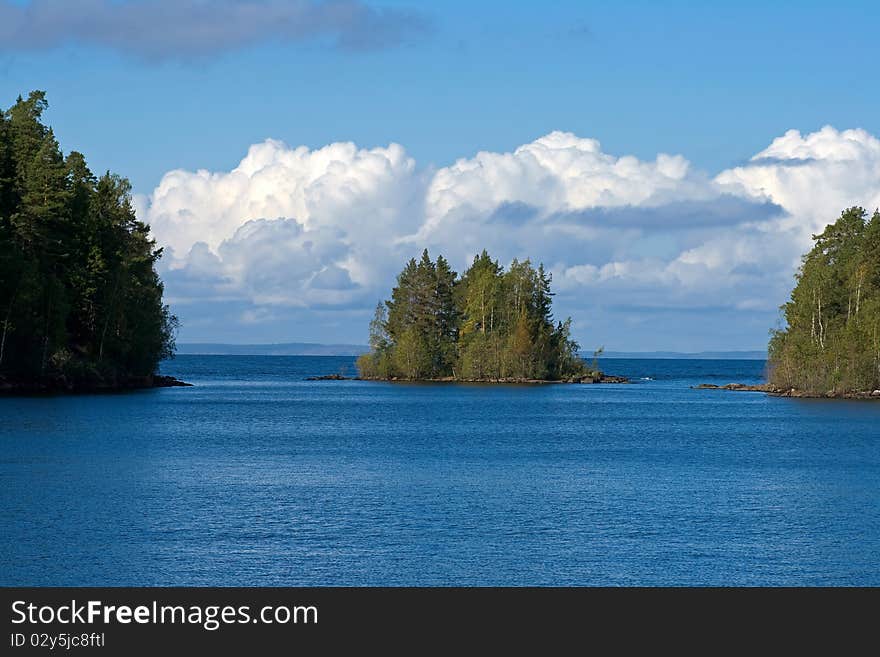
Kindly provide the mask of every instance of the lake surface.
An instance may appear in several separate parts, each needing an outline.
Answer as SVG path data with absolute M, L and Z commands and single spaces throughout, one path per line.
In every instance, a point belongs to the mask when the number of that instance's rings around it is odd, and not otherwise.
M 758 382 L 764 369 L 761 361 L 607 360 L 606 371 L 639 379 L 634 385 L 569 385 L 513 386 L 304 381 L 304 376 L 354 370 L 351 357 L 182 356 L 163 364 L 163 371 L 196 384 L 193 388 L 161 389 L 114 395 L 0 399 L 0 585 L 520 585 L 665 585 L 669 584 L 880 585 L 880 403 L 779 399 L 761 394 L 690 390 L 695 383 Z

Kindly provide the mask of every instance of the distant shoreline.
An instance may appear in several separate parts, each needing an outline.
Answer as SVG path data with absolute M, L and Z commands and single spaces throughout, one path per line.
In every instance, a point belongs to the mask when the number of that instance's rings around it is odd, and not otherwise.
M 768 360 L 766 351 L 751 350 L 753 351 L 716 351 L 694 352 L 673 352 L 665 351 L 637 352 L 605 351 L 598 360 L 609 359 L 660 360 Z
M 323 356 L 356 357 L 371 351 L 367 345 L 308 343 L 303 342 L 251 344 L 203 343 L 178 343 L 177 355 L 228 355 L 251 356 Z M 691 352 L 655 351 L 643 352 L 605 351 L 598 360 L 631 359 L 717 360 L 767 360 L 766 351 L 756 350 L 744 350 L 742 351 L 713 351 Z M 581 357 L 588 360 L 592 358 L 592 353 L 582 353 Z
M 181 343 L 177 345 L 176 355 L 228 355 L 251 356 L 325 356 L 356 357 L 369 351 L 369 347 L 365 345 L 347 344 L 293 343 L 241 344 L 211 343 Z
M 307 380 L 355 380 L 385 382 L 412 383 L 474 383 L 499 385 L 510 384 L 516 385 L 571 384 L 627 384 L 632 383 L 628 377 L 601 374 L 597 376 L 576 377 L 565 379 L 537 379 L 509 377 L 505 378 L 470 378 L 466 379 L 451 377 L 409 379 L 397 377 L 347 377 L 339 375 L 331 375 L 308 377 Z

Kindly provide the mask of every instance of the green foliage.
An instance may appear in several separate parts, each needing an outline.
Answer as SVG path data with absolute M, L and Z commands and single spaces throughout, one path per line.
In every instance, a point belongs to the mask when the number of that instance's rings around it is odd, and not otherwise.
M 137 219 L 131 205 L 129 181 L 109 173 L 97 178 L 91 173 L 82 154 L 72 151 L 65 159 L 51 129 L 42 124 L 41 116 L 47 105 L 44 92 L 35 91 L 0 115 L 0 375 L 17 379 L 32 380 L 62 376 L 73 382 L 113 383 L 154 374 L 159 361 L 173 353 L 177 321 L 162 302 L 163 288 L 154 267 L 161 254 L 150 236 L 148 227 Z
M 875 212 L 869 221 L 865 209 L 854 207 L 844 211 L 838 220 L 814 238 L 815 245 L 804 258 L 789 302 L 782 307 L 787 328 L 772 332 L 769 349 L 770 381 L 778 386 L 822 394 L 870 391 L 880 388 L 880 213 Z
M 428 339 L 418 327 L 414 325 L 406 328 L 395 343 L 391 352 L 390 362 L 393 372 L 403 378 L 415 380 L 431 376 L 437 374 L 432 368 L 434 355 L 431 350 Z
M 400 378 L 404 379 L 451 378 L 462 380 L 509 380 L 577 378 L 589 375 L 578 353 L 579 346 L 570 336 L 570 319 L 554 325 L 551 306 L 550 276 L 540 265 L 536 270 L 528 260 L 521 262 L 514 260 L 506 272 L 484 250 L 460 278 L 441 255 L 434 263 L 425 249 L 419 261 L 411 259 L 398 276 L 389 301 L 378 306 L 370 325 L 370 352 L 358 359 L 358 368 L 363 378 Z

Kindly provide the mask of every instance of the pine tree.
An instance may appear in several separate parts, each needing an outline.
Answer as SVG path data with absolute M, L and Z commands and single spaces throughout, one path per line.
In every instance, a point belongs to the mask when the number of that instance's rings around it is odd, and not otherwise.
M 774 331 L 770 344 L 770 381 L 776 385 L 818 394 L 860 392 L 880 388 L 880 216 L 876 211 L 869 221 L 865 209 L 854 207 L 846 210 L 820 234 L 814 236 L 814 246 L 804 257 L 790 301 L 782 307 L 786 328 Z
M 452 374 L 457 356 L 456 344 L 459 328 L 459 313 L 455 303 L 456 272 L 452 270 L 445 258 L 441 255 L 437 259 L 435 272 L 436 272 L 435 292 L 436 298 L 436 318 L 435 323 L 437 335 L 437 359 L 435 363 L 435 370 L 439 373 L 445 375 Z
M 393 342 L 399 340 L 406 328 L 414 322 L 413 307 L 415 299 L 415 282 L 417 266 L 415 259 L 410 259 L 397 278 L 397 284 L 392 290 L 391 299 L 385 302 L 388 308 L 387 331 Z
M 176 321 L 162 301 L 163 287 L 154 268 L 161 252 L 150 237 L 148 227 L 137 220 L 131 204 L 129 181 L 109 173 L 96 180 L 79 152 L 64 157 L 52 130 L 40 122 L 47 105 L 44 92 L 36 91 L 0 115 L 0 377 L 26 381 L 65 381 L 70 385 L 111 385 L 153 375 L 160 360 L 173 352 Z
M 371 324 L 371 352 L 358 359 L 359 370 L 365 378 L 422 378 L 451 377 L 468 380 L 529 379 L 546 378 L 568 379 L 586 376 L 587 372 L 578 354 L 578 345 L 570 336 L 570 320 L 553 324 L 551 303 L 550 276 L 540 264 L 536 270 L 528 260 L 512 262 L 507 272 L 484 250 L 459 279 L 442 255 L 433 263 L 426 249 L 418 262 L 411 258 L 399 275 L 390 300 L 386 302 L 387 316 L 378 312 Z M 382 326 L 382 339 L 375 339 L 374 326 Z

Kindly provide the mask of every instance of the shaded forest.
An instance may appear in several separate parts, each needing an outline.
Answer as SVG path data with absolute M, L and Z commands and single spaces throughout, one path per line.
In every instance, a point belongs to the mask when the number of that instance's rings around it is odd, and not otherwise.
M 47 104 L 44 92 L 35 91 L 0 114 L 0 379 L 9 382 L 42 382 L 51 387 L 115 387 L 150 383 L 160 360 L 173 354 L 176 321 L 162 301 L 163 287 L 154 267 L 161 254 L 144 223 L 137 220 L 131 202 L 129 181 L 109 172 L 97 177 L 88 167 L 84 155 L 74 151 L 64 157 L 52 129 L 41 122 Z
M 787 328 L 773 332 L 769 347 L 769 381 L 777 387 L 824 395 L 831 393 L 835 395 L 880 390 L 880 211 L 869 218 L 865 209 L 854 207 L 846 210 L 820 234 L 813 236 L 815 245 L 804 257 L 790 301 L 782 307 Z
M 358 368 L 362 378 L 397 378 L 410 380 L 448 378 L 463 380 L 565 380 L 594 376 L 578 355 L 579 346 L 570 336 L 570 319 L 554 323 L 551 305 L 550 274 L 541 266 L 534 268 L 529 260 L 512 262 L 506 271 L 484 251 L 459 278 L 442 255 L 433 262 L 426 249 L 419 261 L 411 259 L 398 276 L 390 299 L 378 305 L 370 327 L 370 353 L 359 357 Z

